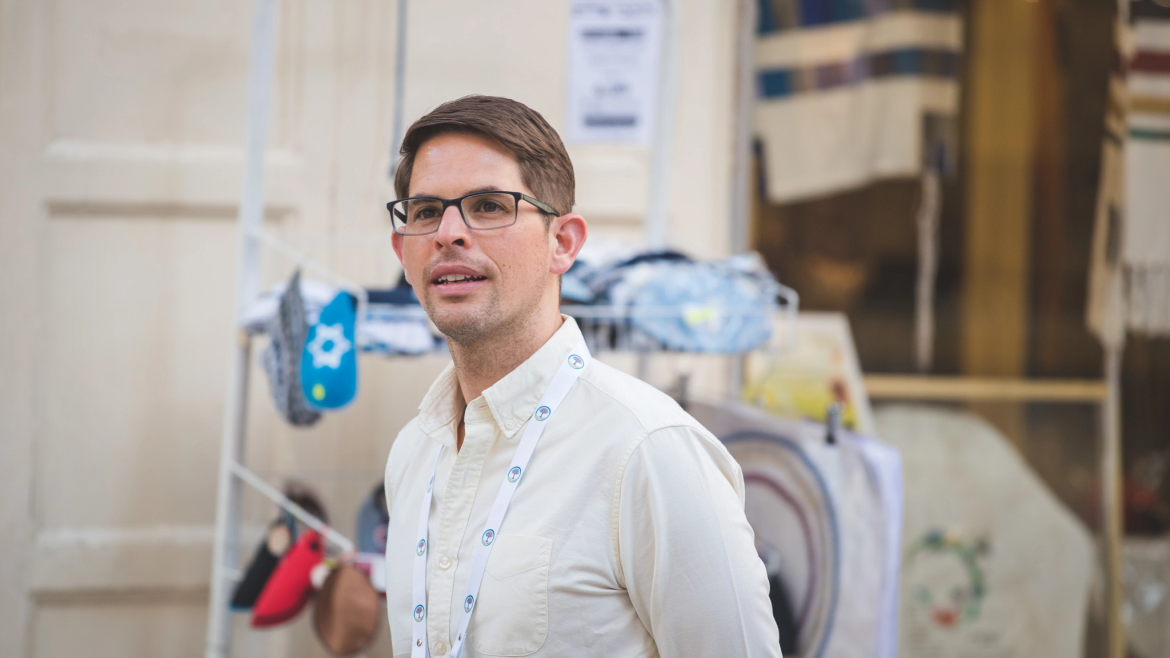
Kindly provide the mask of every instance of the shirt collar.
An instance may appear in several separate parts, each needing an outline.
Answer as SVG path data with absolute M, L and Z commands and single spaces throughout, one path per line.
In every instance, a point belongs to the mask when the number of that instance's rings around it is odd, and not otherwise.
M 501 431 L 509 439 L 514 437 L 534 411 L 565 356 L 583 337 L 574 318 L 562 314 L 563 324 L 546 343 L 519 366 L 483 392 L 482 397 L 472 403 L 485 402 Z M 420 429 L 449 447 L 454 448 L 454 427 L 464 407 L 453 364 L 450 364 L 436 380 L 419 406 Z

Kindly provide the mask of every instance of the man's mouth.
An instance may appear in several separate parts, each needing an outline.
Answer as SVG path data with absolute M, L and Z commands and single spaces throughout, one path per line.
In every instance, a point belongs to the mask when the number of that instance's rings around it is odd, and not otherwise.
M 444 285 L 469 281 L 481 281 L 486 279 L 486 277 L 477 275 L 457 274 L 447 274 L 436 278 L 431 282 L 435 285 Z

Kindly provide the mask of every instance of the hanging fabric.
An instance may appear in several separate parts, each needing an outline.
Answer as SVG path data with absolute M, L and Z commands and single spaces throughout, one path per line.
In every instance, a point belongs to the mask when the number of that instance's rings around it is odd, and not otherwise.
M 833 443 L 828 442 L 824 424 L 786 420 L 743 404 L 690 401 L 687 411 L 722 440 L 743 470 L 746 492 L 745 512 L 755 532 L 757 549 L 774 580 L 773 586 L 784 588 L 772 596 L 779 628 L 784 618 L 792 618 L 791 632 L 780 637 L 796 641 L 792 655 L 808 658 L 896 658 L 898 642 L 898 613 L 902 510 L 901 460 L 897 450 L 870 437 L 839 429 L 833 432 Z
M 1170 186 L 1165 185 L 1170 166 L 1170 9 L 1148 0 L 1119 3 L 1119 19 L 1115 26 L 1115 66 L 1110 77 L 1095 226 L 1092 249 L 1086 322 L 1108 348 L 1120 349 L 1126 330 L 1149 335 L 1170 335 Z
M 1131 4 L 1132 52 L 1129 58 L 1127 83 L 1128 113 L 1126 118 L 1125 177 L 1126 210 L 1122 243 L 1128 313 L 1125 319 L 1130 330 L 1148 335 L 1170 335 L 1170 187 L 1166 184 L 1170 174 L 1170 7 L 1147 0 Z
M 871 0 L 848 2 L 824 2 L 816 0 L 760 0 L 756 55 L 758 100 L 755 115 L 756 131 L 762 143 L 766 197 L 775 203 L 790 202 L 847 190 L 880 178 L 917 176 L 941 143 L 952 161 L 955 153 L 962 29 L 957 0 Z

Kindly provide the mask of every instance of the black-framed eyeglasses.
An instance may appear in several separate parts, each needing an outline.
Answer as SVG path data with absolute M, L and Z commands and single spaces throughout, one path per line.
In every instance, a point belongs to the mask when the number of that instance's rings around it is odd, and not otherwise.
M 391 214 L 394 231 L 403 235 L 424 235 L 438 231 L 444 213 L 449 206 L 457 206 L 466 225 L 470 228 L 478 230 L 490 230 L 508 227 L 516 223 L 518 216 L 518 207 L 521 200 L 528 202 L 543 213 L 554 216 L 559 216 L 558 212 L 549 205 L 523 193 L 503 191 L 475 192 L 455 199 L 422 196 L 405 198 L 389 202 L 386 207 Z

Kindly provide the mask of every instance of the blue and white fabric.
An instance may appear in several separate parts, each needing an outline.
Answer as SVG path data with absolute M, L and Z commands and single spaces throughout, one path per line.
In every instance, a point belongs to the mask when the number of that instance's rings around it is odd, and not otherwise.
M 431 329 L 428 318 L 409 285 L 396 288 L 366 290 L 369 301 L 355 328 L 355 340 L 358 351 L 379 354 L 386 356 L 418 355 L 446 350 L 445 340 Z M 242 327 L 250 333 L 263 332 L 276 312 L 286 288 L 286 284 L 279 284 L 266 291 L 247 307 L 241 321 Z M 337 296 L 337 289 L 318 280 L 300 279 L 300 289 L 306 321 L 311 325 L 316 323 L 323 308 Z
M 917 176 L 942 146 L 949 163 L 955 159 L 955 119 L 958 109 L 962 28 L 957 0 L 758 0 L 759 18 L 756 57 L 756 130 L 762 146 L 766 195 L 773 202 L 790 202 L 847 190 L 881 178 Z
M 716 353 L 738 353 L 751 350 L 766 342 L 771 335 L 778 285 L 759 257 L 752 254 L 717 262 L 697 261 L 679 252 L 668 250 L 634 252 L 609 250 L 599 256 L 585 251 L 563 279 L 561 297 L 576 303 L 609 309 L 611 316 L 597 316 L 579 312 L 582 330 L 595 339 L 609 335 L 609 347 L 655 349 Z
M 355 344 L 356 298 L 347 292 L 340 292 L 321 312 L 316 323 L 310 327 L 302 353 L 300 372 L 300 380 L 302 391 L 309 405 L 319 410 L 335 411 L 349 405 L 357 395 L 358 372 Z

